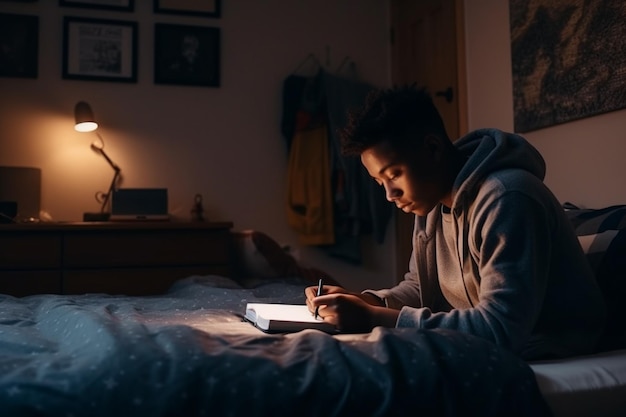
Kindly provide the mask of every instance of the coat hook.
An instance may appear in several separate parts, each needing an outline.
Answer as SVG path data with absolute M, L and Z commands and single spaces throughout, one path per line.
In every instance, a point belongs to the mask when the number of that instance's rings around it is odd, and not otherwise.
M 434 94 L 437 96 L 441 96 L 445 98 L 446 102 L 451 103 L 453 100 L 453 91 L 452 87 L 448 87 L 447 89 L 443 91 L 439 91 Z

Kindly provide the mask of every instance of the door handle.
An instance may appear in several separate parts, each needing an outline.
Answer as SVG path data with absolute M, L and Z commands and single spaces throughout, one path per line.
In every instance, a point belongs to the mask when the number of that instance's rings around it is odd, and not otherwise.
M 440 96 L 445 98 L 446 102 L 451 103 L 453 100 L 453 91 L 452 87 L 449 87 L 445 90 L 441 91 L 437 91 L 435 94 L 436 96 Z

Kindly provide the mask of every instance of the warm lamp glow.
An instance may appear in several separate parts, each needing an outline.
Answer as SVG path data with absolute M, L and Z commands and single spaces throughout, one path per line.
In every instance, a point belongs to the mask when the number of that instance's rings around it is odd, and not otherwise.
M 79 132 L 90 132 L 95 130 L 98 128 L 98 124 L 94 122 L 83 122 L 75 125 L 75 130 Z
M 81 101 L 76 104 L 75 109 L 75 130 L 81 132 L 90 132 L 95 130 L 98 128 L 98 124 L 96 122 L 91 108 L 89 104 L 83 101 Z
M 107 193 L 100 192 L 96 193 L 96 201 L 102 203 L 100 213 L 84 213 L 83 221 L 99 221 L 108 220 L 109 214 L 106 210 L 112 194 L 116 187 L 120 174 L 121 170 L 109 157 L 104 150 L 104 140 L 100 134 L 96 132 L 98 140 L 91 143 L 91 148 L 105 158 L 114 171 L 114 175 Z M 75 130 L 81 132 L 90 132 L 95 131 L 98 127 L 89 104 L 83 101 L 79 101 L 75 107 Z

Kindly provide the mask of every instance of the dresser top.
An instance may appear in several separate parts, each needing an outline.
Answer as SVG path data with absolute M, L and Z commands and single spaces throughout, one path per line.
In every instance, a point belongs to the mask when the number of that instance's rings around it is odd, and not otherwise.
M 24 223 L 0 224 L 0 233 L 11 232 L 40 231 L 95 231 L 99 230 L 103 231 L 126 230 L 209 230 L 230 229 L 233 227 L 233 223 L 229 221 L 211 222 L 204 221 L 194 222 L 170 221 L 112 221 L 108 222 L 42 222 Z

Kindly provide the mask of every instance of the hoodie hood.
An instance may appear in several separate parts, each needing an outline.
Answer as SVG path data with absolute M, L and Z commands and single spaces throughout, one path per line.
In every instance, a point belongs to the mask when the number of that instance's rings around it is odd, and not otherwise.
M 525 139 L 521 136 L 496 129 L 479 129 L 457 140 L 454 145 L 467 157 L 467 161 L 457 176 L 453 186 L 453 208 L 461 208 L 464 201 L 471 201 L 476 193 L 479 186 L 486 177 L 496 171 L 512 168 L 526 170 L 542 180 L 545 176 L 545 161 L 539 152 Z

